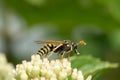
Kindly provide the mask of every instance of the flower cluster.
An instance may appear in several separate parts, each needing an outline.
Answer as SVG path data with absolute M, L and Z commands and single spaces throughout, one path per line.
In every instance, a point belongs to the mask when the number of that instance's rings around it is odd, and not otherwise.
M 5 55 L 2 53 L 0 53 L 0 80 L 13 80 L 13 76 L 12 72 L 13 68 L 13 65 L 7 62 Z
M 66 60 L 68 59 L 55 60 L 49 61 L 47 58 L 41 59 L 39 55 L 33 55 L 31 56 L 31 60 L 32 61 L 28 62 L 24 60 L 22 63 L 23 64 L 20 64 L 16 65 L 16 68 L 14 72 L 14 76 L 16 80 L 84 80 L 84 76 L 83 76 L 81 71 L 77 70 L 76 68 L 74 69 L 71 68 L 71 64 L 70 61 Z M 90 76 L 85 80 L 91 80 L 91 76 Z

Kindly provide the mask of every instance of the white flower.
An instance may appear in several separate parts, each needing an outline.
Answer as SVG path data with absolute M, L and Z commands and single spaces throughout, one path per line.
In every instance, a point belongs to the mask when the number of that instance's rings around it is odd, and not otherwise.
M 84 80 L 84 78 L 82 74 L 82 71 L 78 71 L 77 78 L 77 80 Z
M 75 69 L 77 68 L 73 69 L 72 69 L 70 61 L 67 60 L 69 59 L 65 59 L 65 58 L 61 60 L 54 60 L 50 61 L 46 58 L 45 58 L 42 60 L 39 55 L 32 55 L 31 57 L 31 61 L 28 62 L 24 60 L 22 63 L 23 64 L 19 64 L 16 66 L 15 73 L 14 72 L 16 80 L 68 80 L 71 75 L 71 79 L 74 80 L 84 80 L 84 75 L 83 77 L 82 71 Z M 91 76 L 86 79 L 87 80 L 91 80 Z
M 77 69 L 75 69 L 77 68 L 73 69 L 72 76 L 71 76 L 73 80 L 76 80 L 77 78 Z
M 7 62 L 5 55 L 2 53 L 0 53 L 0 80 L 14 80 L 12 72 L 13 72 L 13 65 Z
M 91 80 L 92 79 L 92 75 L 89 75 L 86 80 Z

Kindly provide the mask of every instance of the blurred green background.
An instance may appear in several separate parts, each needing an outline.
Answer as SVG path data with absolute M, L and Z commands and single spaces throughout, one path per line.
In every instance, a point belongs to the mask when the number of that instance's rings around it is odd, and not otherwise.
M 11 62 L 14 64 L 20 63 L 22 59 L 30 59 L 30 55 L 37 52 L 37 51 L 42 45 L 37 44 L 33 41 L 40 40 L 64 40 L 68 39 L 77 42 L 80 40 L 84 40 L 87 42 L 87 46 L 80 46 L 79 49 L 80 55 L 91 55 L 100 59 L 103 60 L 107 61 L 120 63 L 120 0 L 0 0 L 0 52 L 6 53 L 9 62 Z M 103 74 L 99 80 L 120 80 L 119 76 L 120 74 L 120 68 L 116 68 L 118 69 L 113 69 L 110 71 Z

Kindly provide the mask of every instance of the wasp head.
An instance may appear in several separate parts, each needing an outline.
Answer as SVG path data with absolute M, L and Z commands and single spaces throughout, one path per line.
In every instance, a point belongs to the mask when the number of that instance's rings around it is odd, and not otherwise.
M 77 42 L 79 43 L 72 43 L 73 49 L 74 51 L 77 55 L 80 54 L 77 49 L 78 46 L 81 45 L 86 45 L 86 42 L 82 40 L 82 41 Z
M 74 52 L 78 55 L 79 54 L 78 49 L 77 51 L 78 45 L 76 43 L 72 43 L 73 48 Z
M 86 42 L 82 41 L 84 40 L 77 42 L 79 43 L 75 43 L 69 40 L 64 40 L 65 44 L 67 48 L 71 48 L 71 50 L 73 50 L 78 56 L 79 53 L 77 49 L 78 46 L 81 45 L 86 45 Z

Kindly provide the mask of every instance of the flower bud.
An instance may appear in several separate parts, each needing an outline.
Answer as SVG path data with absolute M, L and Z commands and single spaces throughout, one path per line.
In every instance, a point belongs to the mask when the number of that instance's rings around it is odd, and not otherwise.
M 72 76 L 71 76 L 73 80 L 76 80 L 77 78 L 77 69 L 75 69 L 77 68 L 73 69 Z
M 28 80 L 28 76 L 27 76 L 26 72 L 22 71 L 24 72 L 21 72 L 20 76 L 20 80 Z
M 78 71 L 77 80 L 84 80 L 84 78 L 81 71 Z
M 62 70 L 59 74 L 59 80 L 63 80 L 67 79 L 67 75 L 66 71 Z
M 40 71 L 39 66 L 33 66 L 32 70 L 30 74 L 31 79 L 32 78 L 39 77 Z
M 92 75 L 89 75 L 86 80 L 91 80 L 92 79 Z

